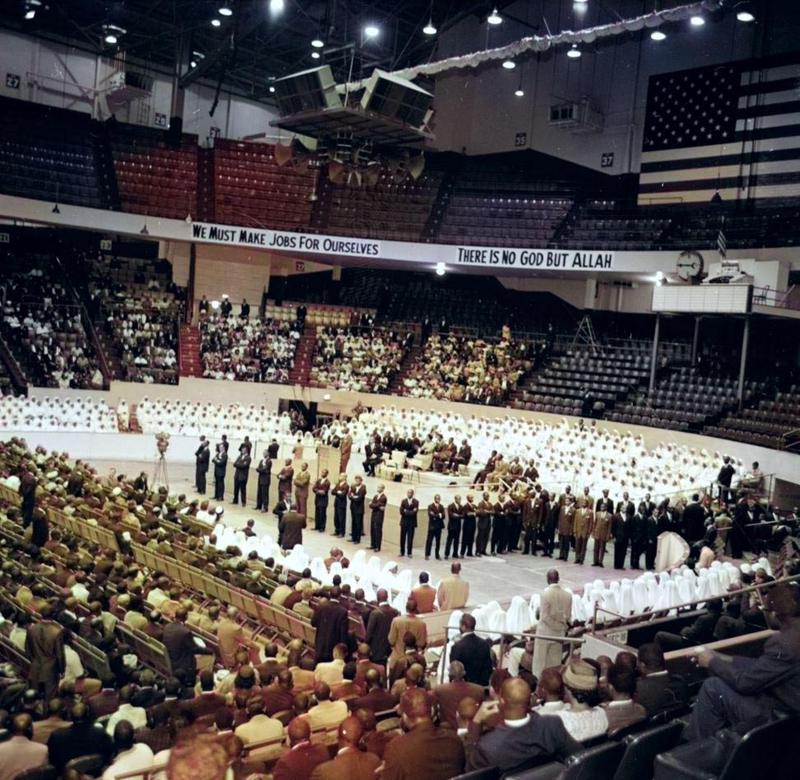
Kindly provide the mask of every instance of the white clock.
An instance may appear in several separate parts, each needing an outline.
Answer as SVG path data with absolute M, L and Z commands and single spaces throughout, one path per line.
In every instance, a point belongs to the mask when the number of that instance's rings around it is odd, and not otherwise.
M 698 280 L 702 274 L 704 269 L 704 260 L 702 256 L 698 251 L 688 250 L 680 253 L 676 266 L 676 273 L 680 279 L 686 282 Z

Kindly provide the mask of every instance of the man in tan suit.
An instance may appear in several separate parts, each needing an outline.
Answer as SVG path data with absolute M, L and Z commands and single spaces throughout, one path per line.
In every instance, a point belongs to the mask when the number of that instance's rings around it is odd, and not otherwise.
M 220 654 L 223 665 L 228 668 L 233 667 L 235 653 L 239 646 L 239 640 L 242 638 L 243 632 L 242 626 L 237 622 L 238 612 L 237 608 L 233 607 L 229 607 L 225 616 L 220 620 L 217 631 L 217 637 L 219 645 Z
M 594 500 L 588 493 L 588 488 L 585 488 L 585 492 L 577 502 L 577 508 L 574 515 L 573 533 L 575 538 L 575 563 L 580 564 L 584 563 L 588 540 L 593 529 L 593 521 L 594 517 L 593 508 Z
M 405 653 L 405 645 L 404 638 L 407 631 L 415 637 L 417 649 L 422 653 L 427 645 L 427 628 L 425 623 L 417 617 L 417 604 L 413 598 L 408 598 L 406 606 L 406 615 L 395 617 L 390 626 L 388 640 L 392 650 L 389 660 L 389 666 L 392 667 Z
M 360 719 L 353 715 L 345 719 L 339 726 L 338 739 L 339 750 L 334 758 L 316 767 L 311 775 L 311 780 L 374 780 L 377 767 L 381 764 L 380 758 L 373 753 L 361 751 L 359 745 L 364 733 L 364 728 Z
M 453 562 L 451 566 L 451 575 L 445 578 L 440 582 L 438 590 L 438 601 L 440 610 L 444 611 L 447 610 L 462 609 L 467 603 L 469 595 L 469 583 L 460 577 L 461 567 L 461 562 Z
M 540 597 L 539 620 L 536 627 L 536 636 L 565 636 L 571 620 L 572 596 L 559 585 L 559 574 L 557 570 L 552 569 L 547 572 L 548 585 Z M 537 638 L 534 642 L 534 651 L 531 668 L 532 674 L 539 678 L 544 669 L 561 664 L 563 648 L 563 643 L 556 641 L 549 641 Z
M 28 626 L 26 634 L 25 647 L 26 654 L 30 661 L 30 668 L 28 678 L 31 687 L 43 693 L 45 700 L 49 700 L 58 686 L 60 678 L 66 668 L 64 648 L 64 632 L 61 626 L 50 619 L 52 610 L 49 604 L 45 604 L 40 609 L 41 620 Z
M 411 595 L 417 603 L 418 613 L 423 614 L 432 612 L 436 610 L 435 603 L 437 592 L 429 583 L 429 573 L 424 571 L 419 574 L 419 585 L 413 589 Z

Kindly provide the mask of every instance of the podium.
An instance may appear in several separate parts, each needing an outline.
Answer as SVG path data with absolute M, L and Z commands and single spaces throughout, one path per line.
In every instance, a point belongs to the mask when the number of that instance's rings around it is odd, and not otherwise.
M 341 457 L 340 449 L 329 445 L 320 444 L 318 451 L 317 464 L 317 477 L 318 479 L 323 469 L 327 469 L 329 478 L 332 484 L 337 482 L 340 471 Z

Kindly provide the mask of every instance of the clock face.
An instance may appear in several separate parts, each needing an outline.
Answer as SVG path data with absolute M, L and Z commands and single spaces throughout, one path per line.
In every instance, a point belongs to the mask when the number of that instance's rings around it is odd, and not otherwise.
M 704 266 L 703 257 L 698 252 L 692 251 L 683 251 L 679 257 L 676 266 L 676 274 L 684 281 L 688 281 L 699 277 L 702 273 Z

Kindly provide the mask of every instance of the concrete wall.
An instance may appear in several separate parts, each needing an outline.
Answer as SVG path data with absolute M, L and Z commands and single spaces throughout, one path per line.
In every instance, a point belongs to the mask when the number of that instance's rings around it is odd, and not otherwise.
M 648 79 L 655 74 L 781 52 L 795 50 L 800 21 L 799 3 L 758 2 L 758 24 L 743 25 L 730 13 L 707 16 L 707 23 L 699 29 L 684 23 L 663 27 L 669 37 L 664 42 L 651 41 L 649 31 L 622 35 L 583 47 L 581 59 L 569 59 L 563 47 L 519 62 L 515 71 L 504 70 L 498 62 L 480 68 L 449 72 L 436 78 L 435 100 L 437 149 L 480 154 L 514 150 L 517 133 L 527 133 L 526 146 L 609 174 L 638 172 Z M 494 29 L 472 16 L 442 35 L 437 59 L 503 45 L 527 35 L 579 29 L 618 20 L 608 14 L 609 4 L 591 2 L 585 5 L 566 0 L 532 0 L 515 3 L 503 12 L 526 22 L 531 26 L 516 24 L 509 18 Z M 548 124 L 550 104 L 561 101 L 579 101 L 586 97 L 604 116 L 603 131 L 580 135 Z M 635 0 L 622 0 L 613 4 L 613 11 L 626 19 L 652 10 L 654 4 Z M 614 152 L 614 165 L 601 169 L 601 154 Z M 516 99 L 514 92 L 521 85 L 526 95 Z

